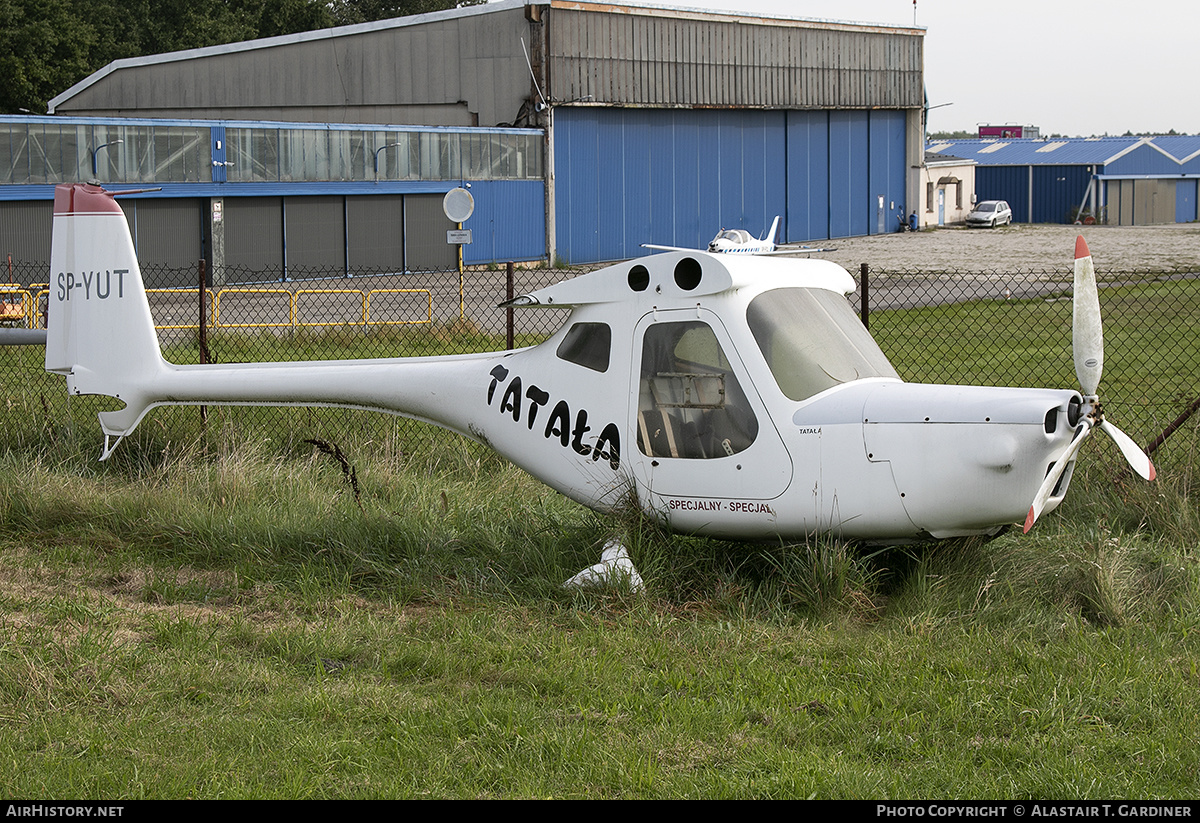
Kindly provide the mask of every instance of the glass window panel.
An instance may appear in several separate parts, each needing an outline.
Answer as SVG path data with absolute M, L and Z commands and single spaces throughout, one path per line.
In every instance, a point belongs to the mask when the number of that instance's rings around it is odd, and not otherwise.
M 711 327 L 701 321 L 655 323 L 647 329 L 643 341 L 638 410 L 638 445 L 643 454 L 653 457 L 695 459 L 715 459 L 733 455 L 750 447 L 758 433 L 757 419 L 724 352 Z
M 867 377 L 897 377 L 896 372 L 860 321 L 844 296 L 825 289 L 783 288 L 765 292 L 752 300 L 747 311 L 747 319 L 756 341 L 782 392 L 792 400 L 802 400 L 839 384 Z
M 228 161 L 234 164 L 228 168 L 228 180 L 236 182 L 273 182 L 280 179 L 280 160 L 279 129 L 228 128 L 226 132 L 226 156 Z

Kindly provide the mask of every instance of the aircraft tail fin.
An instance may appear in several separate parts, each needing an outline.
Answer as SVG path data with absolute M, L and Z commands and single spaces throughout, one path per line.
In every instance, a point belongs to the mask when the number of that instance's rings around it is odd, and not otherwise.
M 123 436 L 134 429 L 151 404 L 147 388 L 165 368 L 128 225 L 124 214 L 111 193 L 91 184 L 59 184 L 55 190 L 45 369 L 66 376 L 70 394 L 100 394 L 114 397 L 127 404 L 121 410 L 99 414 L 104 434 Z M 105 458 L 112 451 L 106 447 Z
M 777 215 L 774 219 L 770 229 L 765 239 L 768 242 L 774 244 L 778 243 L 777 234 L 781 221 L 781 216 Z

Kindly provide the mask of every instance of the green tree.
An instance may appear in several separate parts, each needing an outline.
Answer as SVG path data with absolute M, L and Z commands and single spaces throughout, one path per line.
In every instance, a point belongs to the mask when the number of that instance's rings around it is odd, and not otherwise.
M 0 41 L 6 46 L 0 54 L 0 109 L 8 113 L 23 111 L 43 113 L 50 98 L 79 80 L 90 71 L 89 54 L 95 44 L 95 30 L 76 15 L 73 0 L 0 0 Z
M 487 0 L 462 0 L 458 3 L 453 0 L 332 0 L 329 6 L 335 25 L 349 25 L 463 7 L 483 4 Z
M 0 110 L 9 114 L 23 111 L 44 112 L 50 99 L 114 60 L 229 43 L 323 28 L 334 24 L 329 8 L 322 0 L 0 0 L 0 41 L 7 46 L 0 54 Z

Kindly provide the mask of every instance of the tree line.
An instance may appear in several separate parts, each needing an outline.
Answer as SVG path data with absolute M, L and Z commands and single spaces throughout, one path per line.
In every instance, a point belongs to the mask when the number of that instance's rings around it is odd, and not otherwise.
M 0 0 L 0 112 L 45 114 L 48 101 L 114 60 L 224 44 L 479 4 L 484 0 L 227 0 Z

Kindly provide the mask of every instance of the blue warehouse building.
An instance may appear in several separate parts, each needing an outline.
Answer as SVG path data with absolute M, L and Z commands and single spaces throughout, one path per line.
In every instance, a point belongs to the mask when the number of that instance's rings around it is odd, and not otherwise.
M 1139 225 L 1192 222 L 1198 219 L 1198 184 L 1200 180 L 1200 136 L 1125 137 L 940 141 L 928 145 L 929 152 L 967 158 L 976 162 L 975 190 L 979 200 L 1001 199 L 1010 202 L 1016 221 L 1031 223 L 1065 223 L 1098 221 L 1112 225 Z
M 473 234 L 462 255 L 467 264 L 544 259 L 584 264 L 639 256 L 643 242 L 702 248 L 720 228 L 742 228 L 758 236 L 780 215 L 784 242 L 800 242 L 883 232 L 916 206 L 923 145 L 923 28 L 578 2 L 503 0 L 481 6 L 114 62 L 54 98 L 47 117 L 4 118 L 0 128 L 0 233 L 35 256 L 49 250 L 35 226 L 47 218 L 53 182 L 94 177 L 115 188 L 162 187 L 124 199 L 144 263 L 206 257 L 215 267 L 324 268 L 349 273 L 369 263 L 414 269 L 452 264 L 440 199 L 449 189 L 470 184 L 477 210 L 462 226 Z

